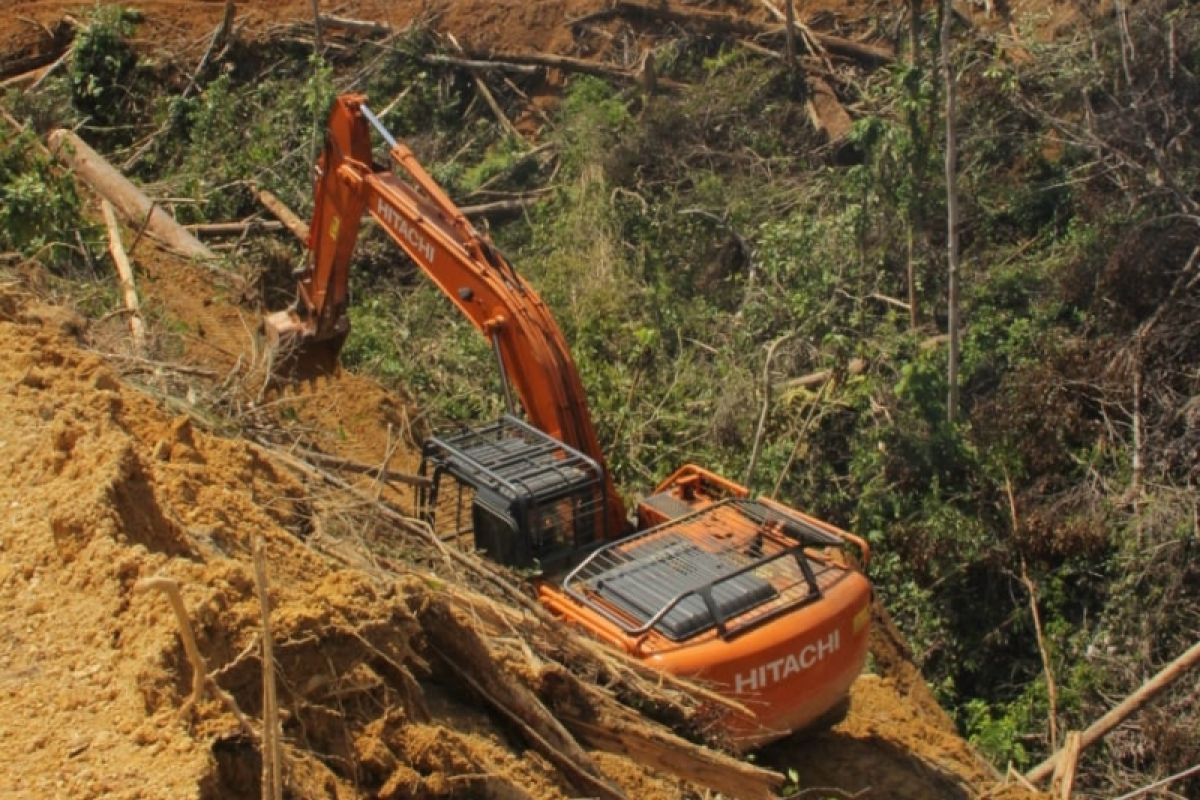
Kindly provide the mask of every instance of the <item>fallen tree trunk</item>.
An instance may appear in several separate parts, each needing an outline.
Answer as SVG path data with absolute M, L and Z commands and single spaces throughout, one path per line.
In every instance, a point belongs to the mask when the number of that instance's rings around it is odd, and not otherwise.
M 751 20 L 724 13 L 695 8 L 682 8 L 672 7 L 666 3 L 631 2 L 627 0 L 618 0 L 609 7 L 574 19 L 571 24 L 580 24 L 614 17 L 643 18 L 666 21 L 685 26 L 699 26 L 715 32 L 725 32 L 746 35 L 756 35 L 762 32 L 763 26 Z
M 65 42 L 62 48 L 39 53 L 20 59 L 12 61 L 0 69 L 0 80 L 6 81 L 11 78 L 17 78 L 36 72 L 40 69 L 45 68 L 61 59 L 67 51 L 67 46 Z
M 1170 686 L 1179 678 L 1200 663 L 1200 641 L 1161 670 L 1152 678 L 1080 734 L 1078 747 L 1080 752 L 1098 741 Z M 1058 760 L 1064 756 L 1061 749 L 1027 772 L 1025 778 L 1031 782 L 1036 783 L 1052 775 Z
M 370 20 L 365 20 L 345 17 L 329 14 L 321 14 L 316 17 L 319 25 L 322 29 L 337 30 L 364 35 L 387 35 L 393 33 L 394 29 L 388 24 Z
M 376 476 L 387 482 L 394 482 L 419 487 L 427 487 L 433 482 L 425 476 L 402 472 L 362 463 L 297 446 L 293 446 L 292 450 L 301 457 L 312 462 L 325 464 L 333 468 L 355 473 Z
M 252 230 L 271 231 L 283 230 L 285 226 L 283 222 L 276 221 L 251 220 L 244 222 L 207 223 L 194 224 L 185 226 L 186 229 L 194 234 L 202 236 L 225 236 L 240 235 Z
M 797 21 L 793 20 L 790 25 L 806 39 L 811 37 L 817 46 L 831 52 L 871 64 L 880 63 L 889 63 L 895 59 L 894 51 L 890 48 L 858 42 L 831 34 L 821 33 L 811 29 Z M 761 0 L 763 4 L 777 21 L 782 22 L 785 26 L 789 24 L 785 15 L 769 0 Z
M 474 592 L 449 588 L 439 609 L 427 611 L 439 601 L 429 602 L 424 592 L 408 602 L 432 643 L 443 655 L 455 657 L 453 668 L 468 668 L 476 682 L 484 682 L 473 674 L 479 664 L 527 664 L 505 680 L 517 681 L 517 695 L 530 694 L 520 705 L 536 703 L 536 709 L 552 714 L 551 718 L 592 747 L 624 756 L 728 796 L 756 800 L 772 798 L 785 779 L 782 774 L 752 765 L 708 747 L 685 740 L 657 722 L 639 715 L 611 693 L 541 654 L 547 643 L 541 631 L 526 630 L 512 610 Z M 506 633 L 505 642 L 511 642 L 514 632 L 533 649 L 490 641 L 492 636 Z M 540 699 L 526 686 L 536 686 Z
M 610 7 L 575 20 L 575 24 L 614 16 L 639 17 L 669 21 L 684 26 L 697 27 L 712 33 L 726 33 L 744 36 L 774 36 L 783 34 L 785 28 L 763 24 L 725 13 L 699 9 L 674 7 L 665 3 L 635 2 L 631 0 L 621 0 Z M 888 47 L 859 42 L 831 34 L 807 30 L 805 34 L 812 37 L 816 43 L 830 52 L 870 64 L 891 63 L 895 58 L 894 51 Z
M 519 629 L 528 635 L 546 639 L 574 669 L 590 669 L 598 683 L 612 687 L 624 696 L 627 704 L 642 708 L 666 708 L 674 719 L 690 724 L 697 711 L 748 714 L 749 710 L 744 705 L 701 685 L 656 669 L 628 654 L 615 650 L 589 638 L 576 635 L 549 611 L 475 554 L 445 546 L 428 526 L 402 514 L 389 504 L 267 440 L 252 437 L 269 456 L 305 474 L 348 492 L 373 508 L 380 516 L 418 538 L 445 558 L 447 563 L 462 567 L 482 582 L 492 586 L 517 609 L 507 615 L 499 605 L 472 607 L 478 613 L 492 613 L 502 616 L 505 629 Z M 193 416 L 200 424 L 206 424 L 203 417 Z
M 494 61 L 464 58 L 435 53 L 422 56 L 422 61 L 432 64 L 445 65 L 473 70 L 488 71 L 504 71 L 527 75 L 536 74 L 539 68 L 534 65 L 507 63 Z
M 476 217 L 519 213 L 527 208 L 531 207 L 541 200 L 543 196 L 520 197 L 461 207 L 461 211 L 465 216 Z
M 469 58 L 486 60 L 498 64 L 523 65 L 532 65 L 620 80 L 629 83 L 637 83 L 641 78 L 640 72 L 580 58 L 542 53 L 521 53 L 495 52 L 491 53 L 466 54 Z M 685 88 L 687 84 L 659 77 L 656 84 L 660 87 L 675 90 Z
M 68 167 L 105 199 L 112 203 L 126 218 L 139 225 L 144 224 L 147 231 L 172 250 L 191 258 L 213 259 L 216 255 L 168 214 L 156 205 L 137 187 L 79 137 L 69 130 L 59 129 L 52 132 L 48 138 L 50 149 L 57 159 Z
M 0 82 L 0 89 L 16 88 L 25 91 L 31 91 L 41 84 L 72 55 L 72 49 L 68 48 L 63 54 L 49 64 L 15 75 Z

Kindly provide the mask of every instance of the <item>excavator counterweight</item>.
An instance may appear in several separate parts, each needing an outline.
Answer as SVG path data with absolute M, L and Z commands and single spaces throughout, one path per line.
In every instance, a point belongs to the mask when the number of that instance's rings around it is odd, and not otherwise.
M 860 568 L 869 558 L 869 547 L 858 537 L 769 499 L 752 497 L 746 488 L 695 465 L 685 465 L 640 501 L 631 520 L 605 466 L 580 378 L 561 331 L 543 301 L 422 168 L 411 151 L 387 132 L 359 95 L 343 95 L 334 104 L 317 172 L 307 265 L 298 281 L 295 305 L 268 318 L 268 332 L 303 349 L 324 342 L 335 352 L 348 333 L 348 272 L 362 217 L 368 213 L 492 345 L 510 412 L 499 420 L 432 437 L 424 446 L 421 470 L 429 480 L 418 499 L 422 512 L 446 538 L 471 534 L 474 546 L 502 565 L 541 574 L 535 585 L 540 601 L 565 621 L 666 671 L 707 681 L 740 702 L 749 713 L 728 715 L 721 721 L 729 742 L 738 749 L 755 747 L 815 722 L 841 703 L 866 660 L 871 587 Z M 374 125 L 388 146 L 389 167 L 376 165 L 369 131 Z

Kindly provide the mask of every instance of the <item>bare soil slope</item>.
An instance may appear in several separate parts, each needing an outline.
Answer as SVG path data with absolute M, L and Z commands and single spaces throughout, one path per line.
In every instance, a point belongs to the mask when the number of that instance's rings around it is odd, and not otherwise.
M 257 797 L 258 754 L 229 708 L 209 696 L 193 709 L 187 705 L 191 674 L 170 608 L 160 593 L 138 589 L 139 580 L 162 575 L 178 582 L 209 667 L 247 715 L 260 715 L 261 660 L 255 649 L 258 611 L 250 562 L 253 539 L 263 538 L 271 577 L 279 677 L 288 741 L 289 789 L 297 797 L 393 797 L 456 796 L 563 797 L 571 793 L 547 762 L 521 748 L 467 697 L 433 681 L 426 661 L 416 653 L 421 630 L 406 609 L 430 589 L 421 581 L 334 568 L 296 536 L 311 499 L 299 483 L 250 444 L 209 436 L 126 385 L 102 359 L 76 346 L 82 322 L 63 310 L 41 305 L 9 284 L 0 289 L 0 341 L 11 355 L 0 366 L 0 444 L 7 456 L 0 498 L 8 512 L 0 529 L 0 790 L 4 797 Z M 608 755 L 601 764 L 615 781 L 653 797 L 679 797 L 678 782 L 654 777 L 629 761 Z

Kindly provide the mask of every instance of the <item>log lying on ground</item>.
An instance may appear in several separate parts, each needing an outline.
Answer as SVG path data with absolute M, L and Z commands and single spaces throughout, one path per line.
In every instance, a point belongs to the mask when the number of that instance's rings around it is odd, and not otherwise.
M 255 194 L 260 203 L 265 207 L 280 221 L 302 242 L 307 243 L 309 236 L 309 225 L 294 212 L 275 195 L 270 191 L 263 189 L 256 189 Z
M 591 747 L 625 756 L 638 763 L 656 770 L 676 775 L 690 782 L 718 791 L 723 795 L 741 800 L 774 800 L 784 780 L 783 775 L 733 758 L 689 742 L 662 729 L 653 728 L 634 720 L 619 720 L 605 719 L 602 724 L 559 712 L 560 716 L 571 730 Z
M 1078 747 L 1080 752 L 1103 738 L 1126 719 L 1168 688 L 1179 678 L 1193 668 L 1200 665 L 1200 641 L 1161 670 L 1152 678 L 1080 734 Z M 1060 749 L 1024 775 L 1031 782 L 1036 783 L 1051 776 L 1059 759 L 1064 755 Z
M 430 527 L 403 515 L 388 503 L 286 450 L 258 439 L 265 455 L 304 474 L 347 492 L 395 527 L 390 535 L 408 535 L 410 545 L 419 539 L 445 557 L 447 571 L 434 592 L 428 578 L 396 578 L 402 568 L 377 553 L 359 565 L 399 592 L 403 606 L 420 625 L 430 651 L 450 675 L 477 692 L 501 716 L 518 728 L 531 744 L 588 796 L 621 797 L 589 764 L 590 758 L 569 731 L 573 730 L 596 748 L 634 755 L 649 767 L 679 774 L 684 779 L 739 798 L 766 798 L 770 787 L 781 785 L 784 777 L 681 739 L 645 713 L 670 719 L 672 724 L 700 731 L 723 713 L 749 713 L 740 703 L 684 679 L 660 672 L 643 662 L 576 633 L 479 556 L 442 545 Z M 468 583 L 488 585 L 489 596 L 464 588 Z M 203 426 L 205 419 L 186 407 L 182 409 Z M 616 734 L 605 734 L 604 724 L 612 719 Z
M 454 66 L 466 69 L 484 71 L 503 71 L 527 75 L 536 74 L 539 68 L 534 65 L 506 63 L 493 61 L 455 57 L 437 53 L 432 53 L 421 57 L 423 61 L 430 64 Z
M 69 47 L 53 62 L 13 76 L 0 81 L 0 89 L 16 88 L 25 91 L 31 91 L 39 86 L 55 71 L 66 62 L 73 52 Z
M 782 34 L 782 27 L 766 25 L 729 14 L 694 8 L 675 7 L 665 3 L 635 2 L 631 0 L 618 0 L 611 7 L 574 20 L 575 24 L 616 16 L 665 20 L 683 26 L 698 28 L 711 33 L 726 33 L 745 36 L 769 36 Z M 890 47 L 859 42 L 834 35 L 815 31 L 806 31 L 816 43 L 830 52 L 869 64 L 881 64 L 893 62 L 896 56 Z
M 591 747 L 631 758 L 636 762 L 734 798 L 765 800 L 775 797 L 785 776 L 686 740 L 621 704 L 611 693 L 585 681 L 559 663 L 543 660 L 546 641 L 516 628 L 509 610 L 467 590 L 455 588 L 433 598 L 425 590 L 409 596 L 409 607 L 420 622 L 427 638 L 449 667 L 463 677 L 492 704 L 504 706 L 503 714 L 517 714 L 560 754 L 570 756 L 578 764 L 579 753 L 588 758 L 571 734 L 575 734 Z M 514 631 L 522 634 L 523 645 L 512 645 Z M 539 686 L 540 700 L 527 685 Z M 525 664 L 514 670 L 509 664 Z
M 320 14 L 318 20 L 321 28 L 363 35 L 387 35 L 395 31 L 389 24 L 375 21 L 351 18 L 329 14 Z
M 140 226 L 144 224 L 146 231 L 172 250 L 191 258 L 213 259 L 216 255 L 167 213 L 156 205 L 139 189 L 115 168 L 74 133 L 63 128 L 52 132 L 48 139 L 50 149 L 57 159 L 68 167 L 135 225 Z
M 660 710 L 662 715 L 689 727 L 700 714 L 724 713 L 749 714 L 743 704 L 696 683 L 658 670 L 632 656 L 609 648 L 594 640 L 574 633 L 537 601 L 476 554 L 445 546 L 428 525 L 407 516 L 379 497 L 297 456 L 291 449 L 285 450 L 265 438 L 251 437 L 272 458 L 302 473 L 349 493 L 384 520 L 441 555 L 448 566 L 461 567 L 474 579 L 494 589 L 512 607 L 472 599 L 469 604 L 475 617 L 488 617 L 497 631 L 517 631 L 528 640 L 538 640 L 555 653 L 558 661 L 570 664 L 575 673 L 585 673 L 597 684 L 613 687 L 626 703 L 638 708 Z M 204 417 L 194 415 L 193 419 L 200 424 L 208 424 Z M 466 590 L 459 590 L 458 595 L 464 598 Z
M 638 83 L 641 77 L 641 72 L 580 58 L 541 53 L 490 52 L 492 53 L 466 53 L 466 58 L 488 61 L 498 65 L 531 65 L 557 69 L 567 72 L 574 72 L 619 80 L 628 83 Z M 658 87 L 673 90 L 685 89 L 687 84 L 659 77 L 657 81 Z
M 33 74 L 35 79 L 38 71 L 60 62 L 69 54 L 76 27 L 64 19 L 57 24 L 53 30 L 47 30 L 49 41 L 46 47 L 25 57 L 0 62 L 0 80 L 6 84 L 11 79 Z
M 251 220 L 243 222 L 206 223 L 195 224 L 184 226 L 187 230 L 197 235 L 214 237 L 240 235 L 252 230 L 267 231 L 279 231 L 285 228 L 284 222 L 276 221 Z
M 510 214 L 517 214 L 539 202 L 544 196 L 539 195 L 514 198 L 461 207 L 462 213 L 468 217 L 499 216 Z
M 695 8 L 685 8 L 673 7 L 666 3 L 633 2 L 626 0 L 617 0 L 607 8 L 587 14 L 570 21 L 574 25 L 615 17 L 635 18 L 639 17 L 670 22 L 683 26 L 701 27 L 714 32 L 748 35 L 756 35 L 762 32 L 763 26 L 751 20 L 724 13 Z

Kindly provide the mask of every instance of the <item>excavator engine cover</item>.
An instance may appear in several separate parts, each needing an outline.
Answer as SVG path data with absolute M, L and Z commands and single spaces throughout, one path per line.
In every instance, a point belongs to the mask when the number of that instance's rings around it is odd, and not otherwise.
M 507 415 L 493 423 L 431 438 L 424 444 L 421 473 L 431 480 L 421 491 L 419 504 L 439 535 L 464 533 L 466 520 L 462 519 L 465 502 L 469 502 L 475 548 L 485 552 L 494 561 L 512 567 L 550 569 L 565 562 L 574 553 L 600 539 L 605 518 L 605 488 L 603 470 L 594 460 L 519 419 Z

